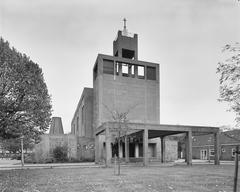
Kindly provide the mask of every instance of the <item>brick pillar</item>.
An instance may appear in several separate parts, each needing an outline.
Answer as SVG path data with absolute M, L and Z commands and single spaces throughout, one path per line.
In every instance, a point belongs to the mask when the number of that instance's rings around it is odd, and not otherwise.
M 138 66 L 134 65 L 134 77 L 137 78 L 138 76 Z
M 122 76 L 122 64 L 120 63 L 118 63 L 119 67 L 119 72 L 118 70 L 119 76 Z

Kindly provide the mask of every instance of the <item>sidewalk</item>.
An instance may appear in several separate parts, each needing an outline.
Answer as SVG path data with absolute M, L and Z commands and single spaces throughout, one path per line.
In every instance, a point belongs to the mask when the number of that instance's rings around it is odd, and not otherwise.
M 207 160 L 193 159 L 192 161 L 193 165 L 196 164 L 214 164 L 214 160 L 211 160 L 210 162 Z M 220 165 L 233 165 L 236 163 L 233 161 L 220 161 Z M 175 164 L 179 164 L 179 165 L 183 164 L 187 164 L 186 163 L 184 159 L 179 159 L 175 161 Z
M 98 165 L 93 162 L 74 163 L 58 163 L 40 164 L 25 164 L 23 168 L 21 165 L 21 161 L 17 160 L 9 160 L 3 159 L 5 160 L 0 159 L 0 170 L 4 170 L 19 169 L 35 169 L 52 168 L 69 168 L 78 167 L 87 168 L 98 167 L 102 167 L 102 165 Z
M 72 163 L 59 163 L 39 164 L 25 164 L 23 168 L 21 165 L 21 161 L 19 160 L 9 160 L 3 159 L 5 160 L 0 159 L 0 170 L 4 170 L 21 169 L 39 169 L 58 168 L 88 168 L 105 167 L 105 165 L 103 164 L 96 164 L 93 162 Z M 185 160 L 181 159 L 179 160 L 174 161 L 176 162 L 167 163 L 163 164 L 158 162 L 159 163 L 150 163 L 149 166 L 160 166 L 162 167 L 178 165 L 184 165 L 186 164 Z M 212 159 L 210 163 L 209 162 L 208 160 L 192 160 L 193 165 L 201 164 L 214 164 L 214 162 Z M 220 161 L 220 165 L 234 165 L 234 161 Z M 135 163 L 129 163 L 121 166 L 141 166 L 141 164 Z

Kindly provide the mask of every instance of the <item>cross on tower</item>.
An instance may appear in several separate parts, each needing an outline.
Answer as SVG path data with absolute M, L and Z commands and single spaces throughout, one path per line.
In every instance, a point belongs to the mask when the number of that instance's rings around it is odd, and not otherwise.
M 126 20 L 127 22 L 126 18 L 123 19 L 124 23 L 124 29 L 126 29 Z

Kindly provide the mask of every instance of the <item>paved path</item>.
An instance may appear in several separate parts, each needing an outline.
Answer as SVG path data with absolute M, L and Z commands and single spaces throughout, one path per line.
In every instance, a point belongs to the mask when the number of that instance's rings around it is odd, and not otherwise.
M 96 164 L 93 162 L 73 163 L 60 163 L 40 164 L 25 164 L 23 168 L 21 165 L 21 161 L 19 160 L 12 160 L 0 159 L 0 170 L 22 169 L 35 169 L 54 168 L 75 168 L 73 167 L 80 168 L 86 168 L 101 167 L 105 167 L 105 165 L 100 165 Z M 168 163 L 163 164 L 159 162 L 154 162 L 149 164 L 149 166 L 167 166 L 182 165 L 186 164 L 184 160 L 181 159 L 174 162 Z M 195 164 L 214 164 L 214 160 L 209 163 L 208 160 L 193 160 L 193 165 Z M 128 163 L 130 164 L 121 165 L 124 166 L 141 166 L 142 163 Z M 225 164 L 234 165 L 234 161 L 220 161 L 220 164 Z
M 86 168 L 97 167 L 101 167 L 101 165 L 98 165 L 93 162 L 75 163 L 60 163 L 42 164 L 25 164 L 23 168 L 21 165 L 21 161 L 17 160 L 9 160 L 3 159 L 5 160 L 0 159 L 0 170 L 20 169 L 24 168 L 25 169 L 33 169 L 50 168 L 64 168 L 81 167 Z
M 204 160 L 194 159 L 192 161 L 193 165 L 196 164 L 214 164 L 214 160 L 212 160 L 209 162 L 208 160 Z M 233 161 L 220 161 L 220 165 L 223 164 L 225 165 L 226 164 L 232 165 L 236 163 Z M 186 164 L 185 160 L 183 159 L 178 159 L 180 160 L 176 160 L 175 163 L 176 164 Z

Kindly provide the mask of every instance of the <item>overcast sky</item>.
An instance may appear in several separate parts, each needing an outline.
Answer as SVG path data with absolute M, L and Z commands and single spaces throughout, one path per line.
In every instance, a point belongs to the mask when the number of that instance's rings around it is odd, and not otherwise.
M 43 69 L 45 80 L 52 98 L 53 110 L 53 116 L 61 116 L 65 132 L 70 132 L 72 118 L 84 87 L 92 87 L 92 69 L 98 53 L 112 55 L 112 42 L 116 36 L 118 30 L 123 28 L 122 18 L 127 17 L 127 31 L 138 34 L 139 46 L 139 60 L 160 63 L 160 121 L 164 124 L 181 124 L 218 126 L 225 125 L 234 125 L 234 113 L 226 112 L 227 104 L 217 102 L 219 85 L 216 70 L 217 64 L 222 58 L 221 48 L 228 43 L 240 42 L 240 2 L 236 0 L 150 0 L 146 1 L 132 0 L 115 1 L 111 0 L 40 0 L 36 1 L 30 0 L 0 0 L 0 35 L 19 51 L 26 54 Z

